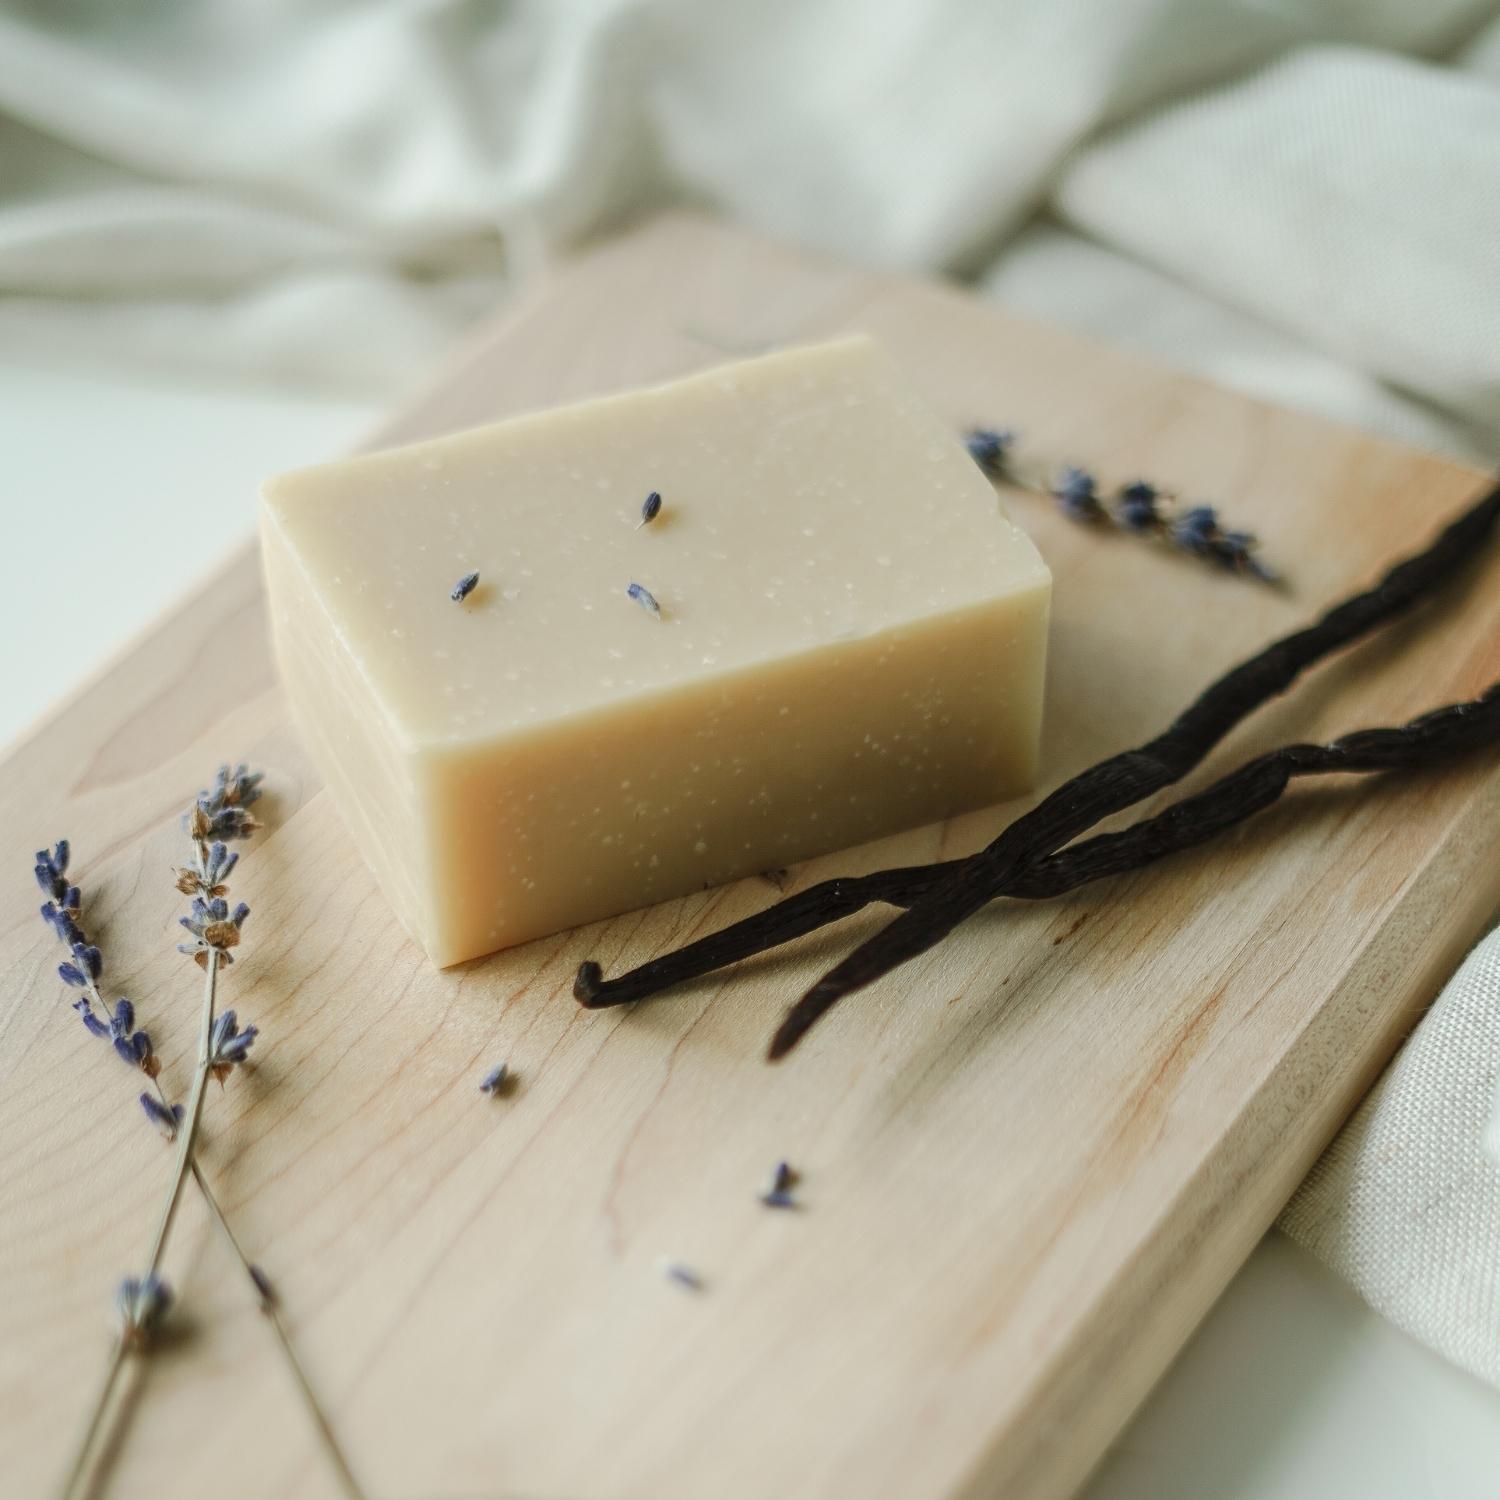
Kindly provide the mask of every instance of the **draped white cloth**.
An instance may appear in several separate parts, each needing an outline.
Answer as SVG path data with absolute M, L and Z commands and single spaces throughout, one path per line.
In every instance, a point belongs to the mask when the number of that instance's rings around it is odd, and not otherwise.
M 1152 353 L 1226 384 L 1463 456 L 1500 458 L 1500 0 L 428 0 L 12 2 L 0 7 L 0 340 L 9 351 L 219 374 L 338 394 L 397 392 L 481 310 L 566 244 L 657 202 L 703 202 L 753 226 L 869 260 L 966 276 L 1019 308 Z M 1290 1210 L 1284 1224 L 1396 1322 L 1500 1384 L 1500 1167 L 1481 1153 L 1481 1132 L 1500 1064 L 1500 933 L 1467 964 Z

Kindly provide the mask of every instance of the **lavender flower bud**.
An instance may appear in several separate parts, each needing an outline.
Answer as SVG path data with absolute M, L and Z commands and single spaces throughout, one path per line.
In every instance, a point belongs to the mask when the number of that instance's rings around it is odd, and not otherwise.
M 76 942 L 72 949 L 73 967 L 87 974 L 90 979 L 97 980 L 102 972 L 102 955 L 99 949 L 82 942 Z
M 1258 544 L 1255 535 L 1246 532 L 1231 531 L 1220 534 L 1213 548 L 1213 556 L 1231 571 L 1245 572 L 1266 582 L 1276 582 L 1276 575 L 1259 560 L 1254 551 Z
M 632 581 L 627 585 L 626 594 L 644 610 L 654 618 L 661 619 L 661 610 L 658 602 L 652 593 L 639 583 Z
M 695 1292 L 703 1290 L 704 1282 L 700 1274 L 685 1264 L 664 1258 L 660 1263 L 660 1269 L 665 1277 L 684 1289 Z
M 1173 544 L 1182 550 L 1201 556 L 1208 554 L 1212 543 L 1218 535 L 1218 522 L 1216 512 L 1212 506 L 1200 505 L 1185 510 L 1173 523 L 1170 533 Z
M 134 1348 L 145 1345 L 155 1333 L 171 1305 L 173 1298 L 169 1286 L 153 1273 L 139 1279 L 129 1278 L 122 1281 L 116 1292 L 115 1305 L 120 1324 L 122 1341 L 127 1347 Z
M 1063 512 L 1071 519 L 1081 522 L 1092 522 L 1103 518 L 1104 510 L 1097 493 L 1096 482 L 1092 474 L 1081 468 L 1069 466 L 1062 469 L 1055 480 L 1052 492 Z
M 1159 492 L 1154 486 L 1144 481 L 1138 480 L 1122 487 L 1118 493 L 1117 513 L 1122 528 L 1135 533 L 1144 533 L 1156 529 L 1161 523 L 1159 508 Z
M 1007 465 L 1010 450 L 1015 440 L 1015 432 L 1008 430 L 978 428 L 969 432 L 964 439 L 966 448 L 970 456 L 979 467 L 992 474 L 1002 472 Z
M 139 1095 L 140 1105 L 148 1120 L 160 1129 L 167 1140 L 174 1140 L 177 1134 L 178 1127 L 183 1117 L 183 1106 L 177 1103 L 169 1108 L 154 1095 L 144 1092 Z
M 112 1039 L 110 1027 L 95 1015 L 91 1002 L 87 997 L 81 997 L 73 1003 L 73 1008 L 78 1012 L 83 1023 L 92 1035 L 107 1040 Z
M 760 1196 L 760 1200 L 765 1206 L 781 1209 L 794 1208 L 796 1204 L 792 1191 L 797 1179 L 797 1174 L 787 1161 L 780 1161 L 775 1164 L 765 1188 Z
M 209 1065 L 221 1081 L 235 1065 L 244 1062 L 258 1034 L 258 1028 L 250 1024 L 242 1030 L 238 1029 L 236 1013 L 232 1008 L 216 1015 L 210 1034 Z
M 189 835 L 201 843 L 211 839 L 223 841 L 247 837 L 260 826 L 245 809 L 259 799 L 263 773 L 251 773 L 246 765 L 242 764 L 231 769 L 228 765 L 219 767 L 214 787 L 200 792 L 196 803 L 186 816 L 185 822 Z

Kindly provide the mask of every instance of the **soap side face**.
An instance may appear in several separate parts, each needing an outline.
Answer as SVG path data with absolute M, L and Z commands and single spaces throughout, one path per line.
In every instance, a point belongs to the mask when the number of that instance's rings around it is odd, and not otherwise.
M 405 929 L 430 952 L 434 929 L 432 845 L 419 764 L 324 611 L 316 589 L 284 535 L 274 512 L 261 508 L 262 557 L 274 651 L 295 722 L 355 842 Z
M 1036 771 L 1050 575 L 950 431 L 873 342 L 857 339 L 764 357 L 654 388 L 281 477 L 264 487 L 266 560 L 282 674 L 315 759 L 401 919 L 440 965 L 993 802 L 1027 789 Z M 456 581 L 477 570 L 480 584 L 459 601 L 450 597 Z M 661 493 L 661 510 L 641 529 L 642 498 Z M 641 583 L 661 605 L 653 614 L 626 590 Z

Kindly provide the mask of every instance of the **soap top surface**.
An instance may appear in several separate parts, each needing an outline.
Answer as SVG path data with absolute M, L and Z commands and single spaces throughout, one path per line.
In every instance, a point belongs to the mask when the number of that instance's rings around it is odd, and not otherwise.
M 992 485 L 890 357 L 869 338 L 852 338 L 725 365 L 674 382 L 490 424 L 439 439 L 284 474 L 265 483 L 261 502 L 401 736 L 409 743 L 472 741 L 733 672 L 1047 585 L 1050 576 L 1031 542 L 1002 511 Z M 480 584 L 460 603 L 449 597 L 461 578 L 478 571 Z M 653 490 L 663 497 L 656 519 L 641 526 L 643 503 Z M 659 618 L 626 592 L 634 582 L 659 604 Z

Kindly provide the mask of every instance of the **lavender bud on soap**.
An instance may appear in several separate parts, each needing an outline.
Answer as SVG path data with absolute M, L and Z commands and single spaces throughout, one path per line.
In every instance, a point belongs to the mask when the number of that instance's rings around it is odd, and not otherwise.
M 654 618 L 661 619 L 661 610 L 658 602 L 651 592 L 637 582 L 630 582 L 625 593 L 632 599 L 644 610 Z

